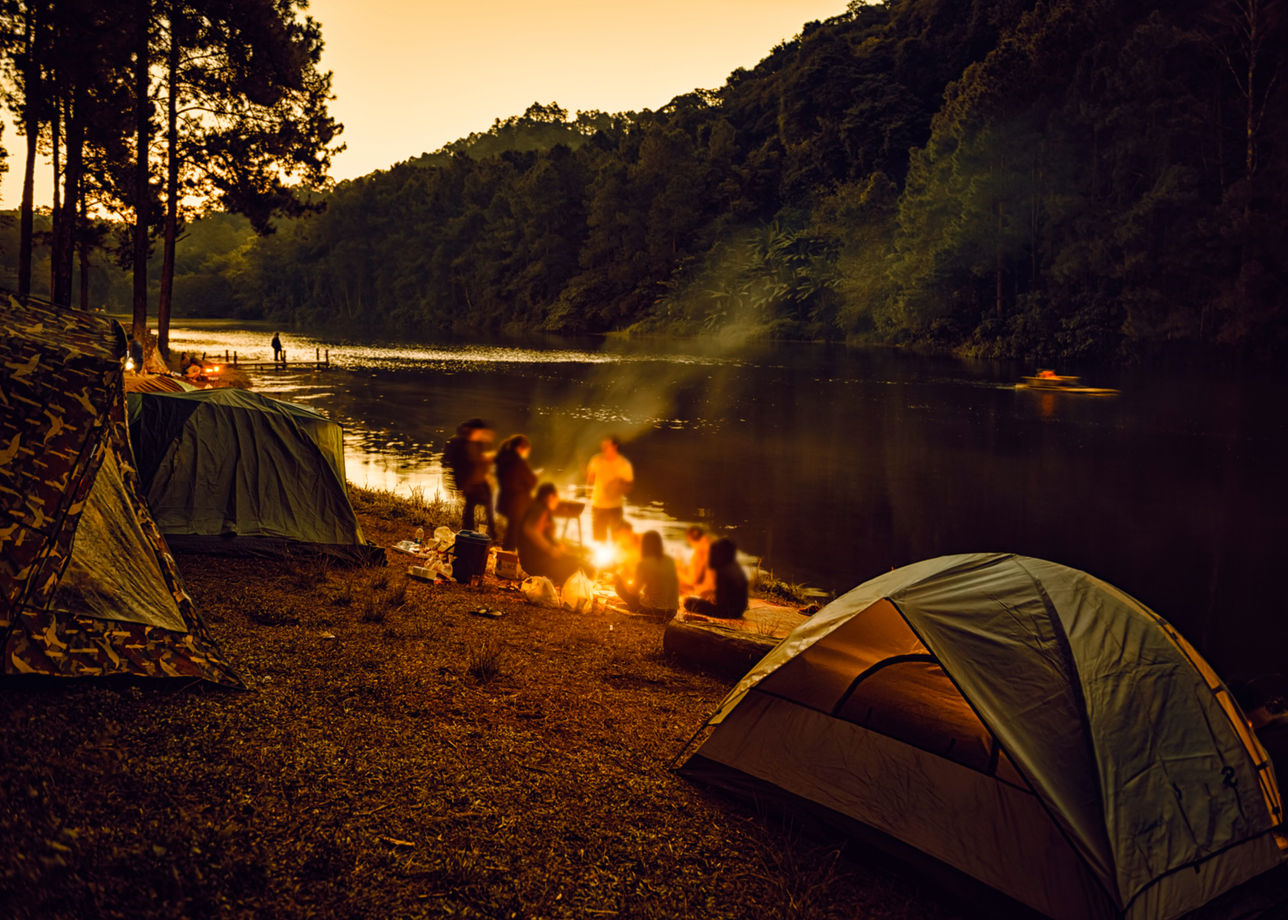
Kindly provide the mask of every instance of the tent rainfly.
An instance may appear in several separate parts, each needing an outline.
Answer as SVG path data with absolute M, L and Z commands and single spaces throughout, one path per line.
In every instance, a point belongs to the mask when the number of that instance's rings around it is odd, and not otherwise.
M 288 555 L 295 552 L 322 553 L 346 562 L 383 565 L 385 551 L 367 542 L 347 496 L 341 426 L 310 409 L 240 389 L 220 388 L 179 393 L 137 392 L 128 394 L 131 439 L 149 507 L 174 550 L 261 555 Z
M 1269 759 L 1222 681 L 1182 636 L 1152 610 L 1102 580 L 1056 563 L 1007 554 L 975 554 L 935 558 L 882 574 L 839 598 L 798 628 L 746 674 L 716 709 L 680 769 L 697 780 L 801 803 L 914 848 L 1051 917 L 1166 920 L 1192 911 L 1261 874 L 1285 865 L 1281 798 Z
M 109 319 L 69 309 L 51 310 L 10 297 L 0 308 L 0 576 L 0 637 L 4 675 L 195 677 L 235 687 L 242 684 L 207 633 L 181 583 L 174 561 L 140 497 L 128 447 L 122 377 L 125 340 L 119 326 Z

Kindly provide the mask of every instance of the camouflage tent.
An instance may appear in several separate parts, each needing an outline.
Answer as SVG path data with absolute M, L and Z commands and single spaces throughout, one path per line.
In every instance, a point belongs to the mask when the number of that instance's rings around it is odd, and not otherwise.
M 68 309 L 53 310 L 11 298 L 0 306 L 0 550 L 0 637 L 4 675 L 195 677 L 236 687 L 242 684 L 209 637 L 182 585 L 172 557 L 140 497 L 128 446 L 122 378 L 125 338 L 112 320 Z

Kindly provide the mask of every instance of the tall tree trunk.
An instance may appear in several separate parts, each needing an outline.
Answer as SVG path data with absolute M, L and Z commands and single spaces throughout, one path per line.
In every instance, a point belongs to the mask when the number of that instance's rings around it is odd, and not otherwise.
M 40 80 L 36 13 L 34 8 L 28 8 L 26 41 L 27 61 L 24 70 L 25 118 L 24 124 L 26 146 L 21 201 L 18 279 L 18 294 L 25 298 L 31 292 L 34 219 L 34 173 L 37 156 L 40 125 L 39 113 L 43 103 L 43 87 Z
M 61 212 L 62 158 L 63 103 L 60 98 L 56 103 L 51 125 L 52 145 L 51 162 L 53 177 L 50 245 L 57 236 Z M 51 255 L 50 265 L 49 290 L 51 294 L 55 286 L 55 278 L 57 262 Z
M 166 211 L 164 219 L 163 260 L 158 305 L 158 347 L 163 355 L 168 355 L 168 334 L 171 312 L 177 228 L 178 178 L 179 165 L 178 146 L 177 101 L 179 81 L 179 3 L 172 0 L 169 15 L 170 37 L 168 56 L 167 145 L 166 176 Z
M 84 150 L 84 117 L 86 89 L 77 81 L 66 109 L 65 161 L 63 171 L 63 191 L 61 207 L 54 236 L 53 256 L 54 272 L 51 302 L 59 306 L 70 306 L 72 299 L 72 285 L 74 266 L 74 254 Z
M 76 248 L 79 258 L 79 307 L 87 312 L 90 308 L 89 300 L 90 240 L 87 230 L 87 203 L 83 193 L 79 198 L 78 237 L 76 243 Z
M 133 234 L 133 332 L 138 341 L 145 341 L 147 326 L 148 253 L 148 231 L 150 214 L 149 165 L 148 152 L 150 141 L 149 62 L 149 36 L 151 16 L 151 0 L 138 0 L 136 14 L 138 18 L 135 72 L 136 157 L 134 189 L 135 197 L 135 224 Z
M 33 236 L 34 228 L 34 175 L 39 127 L 38 122 L 33 125 L 34 120 L 30 116 L 27 120 L 26 157 L 24 167 L 21 204 L 18 279 L 19 294 L 24 297 L 30 294 L 32 281 Z

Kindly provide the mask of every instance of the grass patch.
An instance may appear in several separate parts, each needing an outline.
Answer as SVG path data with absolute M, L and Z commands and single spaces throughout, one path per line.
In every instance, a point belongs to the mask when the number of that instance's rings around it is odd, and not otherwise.
M 481 684 L 491 683 L 501 676 L 504 656 L 501 643 L 490 637 L 486 637 L 478 640 L 470 645 L 467 660 L 467 673 Z

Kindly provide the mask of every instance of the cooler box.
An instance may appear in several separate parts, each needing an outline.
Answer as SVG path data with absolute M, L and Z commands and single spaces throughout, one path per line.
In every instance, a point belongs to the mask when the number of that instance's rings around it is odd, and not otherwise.
M 482 576 L 486 570 L 487 556 L 491 540 L 487 535 L 469 530 L 462 530 L 456 534 L 452 552 L 453 558 L 452 571 L 454 579 L 459 583 L 468 583 L 476 576 Z

